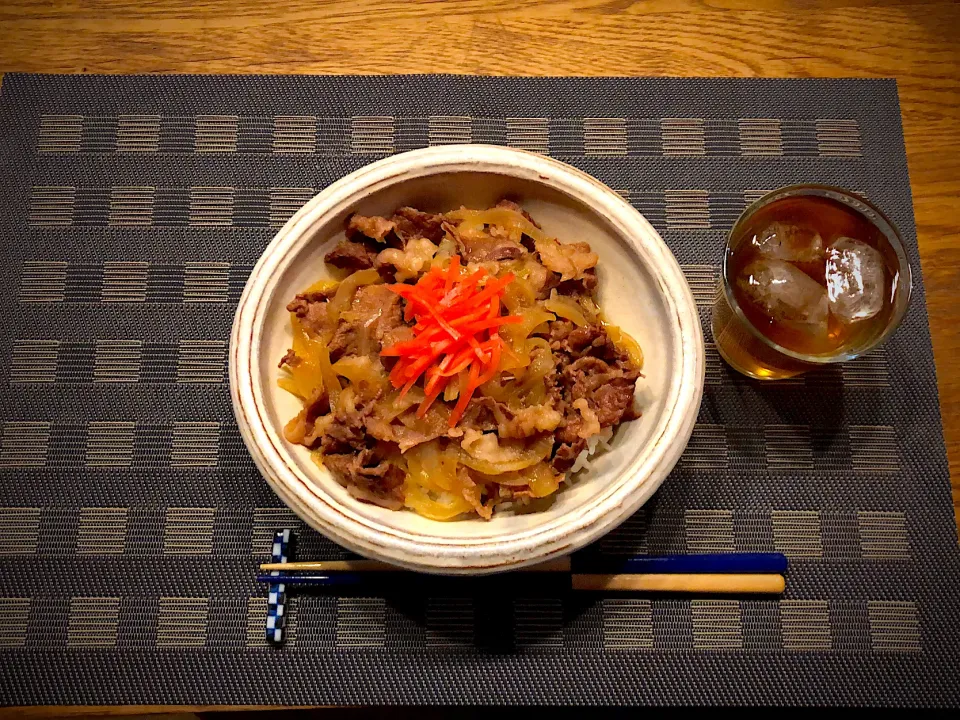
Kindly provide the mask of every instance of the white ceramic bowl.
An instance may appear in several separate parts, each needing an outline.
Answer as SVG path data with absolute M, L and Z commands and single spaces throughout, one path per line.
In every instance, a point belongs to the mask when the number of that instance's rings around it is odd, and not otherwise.
M 237 310 L 230 342 L 230 384 L 234 409 L 243 438 L 259 469 L 281 499 L 309 524 L 338 543 L 361 554 L 420 571 L 451 574 L 479 574 L 511 569 L 563 555 L 594 541 L 628 518 L 651 496 L 675 464 L 689 439 L 699 409 L 704 377 L 704 345 L 697 309 L 678 263 L 653 227 L 616 193 L 577 169 L 542 156 L 495 146 L 461 145 L 429 148 L 397 155 L 366 166 L 323 190 L 290 219 L 269 245 L 249 278 Z M 548 232 L 563 242 L 587 240 L 599 255 L 599 300 L 608 318 L 640 341 L 646 360 L 636 397 L 643 416 L 616 429 L 612 450 L 593 458 L 593 467 L 560 492 L 548 510 L 525 514 L 497 513 L 492 520 L 431 521 L 408 511 L 391 511 L 355 500 L 327 472 L 315 466 L 305 448 L 285 442 L 281 428 L 301 408 L 297 399 L 277 387 L 278 361 L 290 345 L 289 318 L 284 306 L 296 293 L 326 274 L 323 256 L 343 235 L 344 219 L 353 211 L 368 215 L 389 214 L 402 204 L 436 212 L 465 206 L 484 209 L 506 195 L 518 200 Z

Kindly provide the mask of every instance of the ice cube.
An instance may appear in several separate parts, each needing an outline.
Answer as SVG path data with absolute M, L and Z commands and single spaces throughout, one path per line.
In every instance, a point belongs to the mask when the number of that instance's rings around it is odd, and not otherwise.
M 772 319 L 780 324 L 819 338 L 825 337 L 827 332 L 828 306 L 826 289 L 806 274 L 789 263 L 778 259 L 762 258 L 747 265 L 737 282 L 741 290 Z
M 848 237 L 841 237 L 828 248 L 826 268 L 827 293 L 830 311 L 843 323 L 852 323 L 871 318 L 881 311 L 884 301 L 885 279 L 885 263 L 880 252 L 864 242 Z
M 761 255 L 774 259 L 795 262 L 817 262 L 822 260 L 824 255 L 822 238 L 819 233 L 811 228 L 782 222 L 773 222 L 754 236 L 753 243 Z

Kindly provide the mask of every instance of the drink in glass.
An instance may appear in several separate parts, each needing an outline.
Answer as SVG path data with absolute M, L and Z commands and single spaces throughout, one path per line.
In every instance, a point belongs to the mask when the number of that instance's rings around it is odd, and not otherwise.
M 896 328 L 908 307 L 911 285 L 911 272 L 899 234 L 889 220 L 872 204 L 846 191 L 825 186 L 805 185 L 784 188 L 770 193 L 748 207 L 729 233 L 722 271 L 722 285 L 713 304 L 712 330 L 718 352 L 733 368 L 750 377 L 767 380 L 792 377 L 820 365 L 851 360 L 883 342 Z

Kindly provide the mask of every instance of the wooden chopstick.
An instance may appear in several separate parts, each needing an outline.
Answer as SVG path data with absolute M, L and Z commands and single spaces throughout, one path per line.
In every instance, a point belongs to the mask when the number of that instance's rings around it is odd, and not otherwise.
M 610 575 L 576 574 L 566 577 L 559 573 L 551 573 L 549 578 L 537 578 L 530 574 L 521 574 L 512 578 L 501 575 L 482 578 L 467 577 L 418 576 L 416 583 L 402 583 L 384 573 L 334 572 L 327 574 L 271 574 L 258 576 L 258 581 L 286 586 L 304 586 L 335 591 L 358 591 L 389 594 L 398 592 L 405 594 L 457 589 L 462 592 L 513 590 L 520 588 L 525 592 L 556 594 L 569 591 L 612 593 L 628 592 L 726 594 L 778 594 L 783 592 L 785 585 L 784 576 L 772 574 L 614 574 Z
M 589 568 L 590 574 L 782 574 L 787 570 L 788 560 L 782 553 L 717 553 L 713 554 L 695 554 L 648 556 L 638 556 L 622 559 L 599 557 L 578 561 L 578 565 L 584 569 Z M 309 572 L 400 572 L 401 568 L 377 561 L 358 559 L 356 560 L 274 563 L 261 564 L 260 569 L 266 571 Z M 563 573 L 572 571 L 571 557 L 562 557 L 517 570 L 525 573 L 550 572 Z
M 652 592 L 705 593 L 714 594 L 781 594 L 786 586 L 783 575 L 766 574 L 690 574 L 670 573 L 666 574 L 572 574 L 572 590 L 607 592 L 617 591 Z
M 277 563 L 264 563 L 259 566 L 260 570 L 269 571 L 308 572 L 398 572 L 404 569 L 377 561 L 367 560 L 346 560 L 344 561 L 312 561 Z

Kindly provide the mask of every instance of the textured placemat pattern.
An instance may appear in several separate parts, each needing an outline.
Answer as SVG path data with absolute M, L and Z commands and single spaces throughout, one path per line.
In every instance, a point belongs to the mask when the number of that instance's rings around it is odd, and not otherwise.
M 0 703 L 268 704 L 545 702 L 550 703 L 799 703 L 940 705 L 960 703 L 960 568 L 922 283 L 917 272 L 913 306 L 900 331 L 884 349 L 858 361 L 779 385 L 759 386 L 728 371 L 708 344 L 706 397 L 689 449 L 652 503 L 589 552 L 608 554 L 777 549 L 792 557 L 787 594 L 780 600 L 476 596 L 397 599 L 292 595 L 284 650 L 265 644 L 266 591 L 252 580 L 277 528 L 297 528 L 300 558 L 341 558 L 345 552 L 297 521 L 261 480 L 241 442 L 231 411 L 225 373 L 226 343 L 235 303 L 255 260 L 280 225 L 317 190 L 378 157 L 435 143 L 494 142 L 549 154 L 585 170 L 613 187 L 650 219 L 676 253 L 707 322 L 725 232 L 747 203 L 769 189 L 799 181 L 817 181 L 855 189 L 882 207 L 902 230 L 916 268 L 917 249 L 896 89 L 892 81 L 818 80 L 517 79 L 450 77 L 56 77 L 7 75 L 0 103 Z

